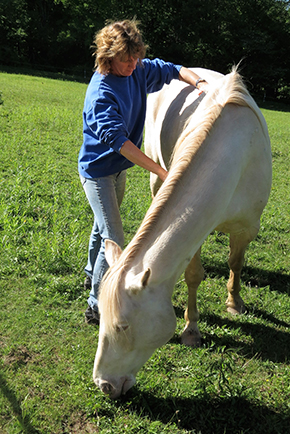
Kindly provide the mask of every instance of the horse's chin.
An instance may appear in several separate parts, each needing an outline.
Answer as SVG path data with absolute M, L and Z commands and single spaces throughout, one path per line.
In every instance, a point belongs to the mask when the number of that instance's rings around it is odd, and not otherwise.
M 122 390 L 121 394 L 124 395 L 128 392 L 128 390 L 132 388 L 136 382 L 136 379 L 133 377 L 129 378 L 131 379 L 126 379 L 124 383 L 123 384 Z

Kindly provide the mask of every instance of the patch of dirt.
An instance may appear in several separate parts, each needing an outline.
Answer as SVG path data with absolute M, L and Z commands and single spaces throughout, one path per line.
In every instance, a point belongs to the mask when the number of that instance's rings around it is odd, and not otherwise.
M 76 413 L 71 415 L 68 421 L 64 424 L 65 428 L 64 433 L 75 434 L 98 434 L 99 430 L 97 426 L 86 418 L 86 415 L 80 413 Z
M 28 349 L 24 346 L 20 346 L 12 349 L 10 351 L 4 358 L 4 365 L 20 365 L 27 364 L 27 363 L 31 358 L 31 356 Z

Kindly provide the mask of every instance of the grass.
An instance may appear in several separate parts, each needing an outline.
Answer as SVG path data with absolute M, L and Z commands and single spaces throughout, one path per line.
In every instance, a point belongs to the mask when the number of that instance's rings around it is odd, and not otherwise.
M 178 336 L 183 327 L 183 311 L 186 305 L 186 292 L 183 276 L 176 285 L 173 301 L 177 317 L 177 328 L 174 337 L 164 346 L 157 350 L 137 376 L 137 385 L 125 397 L 113 402 L 101 394 L 92 381 L 92 370 L 99 328 L 84 325 L 84 316 L 87 294 L 83 289 L 84 269 L 92 216 L 77 175 L 77 157 L 81 142 L 81 114 L 86 84 L 29 76 L 0 73 L 0 135 L 1 139 L 0 234 L 1 245 L 0 258 L 0 355 L 0 434 L 123 433 L 268 434 L 289 432 L 290 412 L 290 322 L 289 229 L 290 225 L 289 162 L 290 108 L 280 106 L 263 106 L 272 142 L 274 172 L 271 196 L 262 218 L 261 229 L 257 238 L 249 247 L 243 275 L 242 295 L 247 307 L 246 315 L 232 317 L 225 311 L 228 245 L 228 236 L 218 233 L 212 234 L 204 245 L 202 257 L 207 275 L 199 290 L 198 302 L 201 316 L 199 325 L 203 338 L 202 346 L 194 350 L 180 345 Z M 121 210 L 127 243 L 132 238 L 150 203 L 148 173 L 135 167 L 129 171 L 126 194 Z

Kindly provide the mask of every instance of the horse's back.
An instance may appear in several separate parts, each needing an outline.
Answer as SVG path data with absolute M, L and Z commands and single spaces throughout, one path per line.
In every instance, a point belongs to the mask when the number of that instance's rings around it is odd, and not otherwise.
M 247 94 L 243 105 L 228 104 L 223 109 L 222 113 L 215 122 L 210 132 L 208 141 L 212 141 L 211 147 L 211 158 L 204 158 L 204 171 L 214 171 L 216 165 L 223 165 L 224 175 L 219 175 L 216 184 L 212 186 L 213 190 L 224 189 L 224 195 L 228 195 L 228 202 L 224 210 L 222 220 L 218 222 L 220 230 L 231 231 L 239 231 L 241 227 L 251 225 L 254 221 L 258 221 L 269 196 L 271 185 L 271 152 L 267 126 L 262 114 L 251 97 Z M 174 81 L 159 92 L 148 97 L 148 107 L 145 133 L 145 151 L 154 159 L 168 168 L 172 152 L 182 133 L 185 125 L 200 105 L 205 96 L 183 82 Z M 198 69 L 193 71 L 206 79 L 211 87 L 218 88 L 227 77 L 213 71 Z M 151 176 L 151 187 L 156 194 L 158 180 L 155 176 Z M 191 124 L 187 127 L 190 131 Z M 200 118 L 202 122 L 202 112 Z
M 170 85 L 166 85 L 158 92 L 149 95 L 147 101 L 147 111 L 145 129 L 145 142 L 144 140 L 146 154 L 162 165 L 163 161 L 160 161 L 160 148 L 164 142 L 166 144 L 161 151 L 166 168 L 168 167 L 171 154 L 176 142 L 182 131 L 187 118 L 194 112 L 204 95 L 199 95 L 199 90 L 181 81 L 177 80 L 173 80 Z M 198 75 L 206 79 L 209 84 L 212 84 L 224 76 L 217 72 L 200 68 L 189 68 Z

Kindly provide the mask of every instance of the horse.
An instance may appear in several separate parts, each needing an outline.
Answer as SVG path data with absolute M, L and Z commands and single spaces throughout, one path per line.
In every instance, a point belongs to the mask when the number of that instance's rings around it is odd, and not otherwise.
M 185 327 L 181 337 L 182 343 L 193 347 L 200 344 L 200 335 L 197 324 L 199 316 L 196 300 L 197 289 L 204 276 L 200 255 L 201 247 L 207 236 L 215 230 L 230 234 L 230 251 L 229 258 L 230 276 L 227 284 L 228 296 L 226 303 L 228 311 L 235 314 L 244 312 L 245 306 L 240 294 L 240 277 L 246 248 L 258 233 L 261 215 L 270 194 L 272 173 L 270 140 L 265 119 L 247 89 L 236 67 L 229 74 L 223 75 L 213 71 L 193 68 L 195 72 L 209 82 L 209 91 L 200 95 L 197 89 L 177 80 L 166 86 L 160 91 L 149 96 L 145 129 L 145 148 L 148 155 L 170 170 L 164 184 L 151 174 L 151 186 L 154 198 L 140 226 L 132 240 L 124 250 L 111 240 L 106 240 L 106 257 L 109 267 L 101 283 L 99 298 L 100 322 L 98 346 L 94 362 L 93 379 L 100 390 L 114 399 L 125 393 L 135 384 L 137 373 L 157 348 L 168 342 L 175 332 L 176 319 L 171 300 L 175 284 L 185 269 L 185 280 L 188 287 L 188 306 L 185 312 Z

